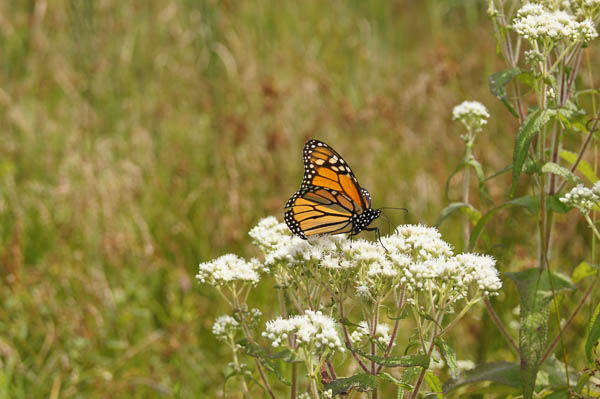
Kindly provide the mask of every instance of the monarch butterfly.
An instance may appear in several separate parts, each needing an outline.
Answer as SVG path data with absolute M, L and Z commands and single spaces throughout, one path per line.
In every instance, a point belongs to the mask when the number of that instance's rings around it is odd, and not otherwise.
M 360 186 L 351 169 L 340 155 L 328 145 L 318 140 L 312 139 L 306 142 L 303 152 L 304 168 L 304 177 L 300 188 L 288 201 L 285 206 L 285 221 L 292 233 L 304 239 L 316 234 L 339 234 L 348 233 L 351 237 L 363 231 L 375 231 L 379 237 L 379 228 L 368 228 L 370 223 L 381 215 L 381 210 L 371 208 L 371 197 L 369 192 Z

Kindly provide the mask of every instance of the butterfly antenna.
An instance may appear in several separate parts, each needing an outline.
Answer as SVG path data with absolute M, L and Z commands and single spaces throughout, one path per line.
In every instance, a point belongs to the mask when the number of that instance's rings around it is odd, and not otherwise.
M 375 229 L 376 237 L 386 252 L 389 252 L 385 246 L 384 245 L 381 239 L 380 229 L 378 228 Z
M 400 210 L 404 211 L 408 213 L 410 211 L 406 208 L 390 207 L 383 207 L 378 209 L 381 209 L 379 210 L 384 209 L 389 209 Z

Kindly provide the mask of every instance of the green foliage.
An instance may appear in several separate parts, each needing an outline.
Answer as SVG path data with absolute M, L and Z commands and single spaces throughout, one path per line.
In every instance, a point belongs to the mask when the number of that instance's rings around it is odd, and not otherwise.
M 481 364 L 470 370 L 461 373 L 460 378 L 452 380 L 444 385 L 444 393 L 448 393 L 462 386 L 484 381 L 489 381 L 516 388 L 521 388 L 521 381 L 520 368 L 519 364 L 506 362 L 497 362 L 495 363 L 489 363 Z
M 585 352 L 587 359 L 590 363 L 594 361 L 593 351 L 598 342 L 600 338 L 600 303 L 596 308 L 593 315 L 588 328 L 588 336 L 586 340 L 585 348 Z
M 521 363 L 521 379 L 524 396 L 528 398 L 532 396 L 542 355 L 546 347 L 550 311 L 548 306 L 554 295 L 566 290 L 574 290 L 575 286 L 567 277 L 557 273 L 551 273 L 537 269 L 530 269 L 520 272 L 513 272 L 504 274 L 517 285 L 520 298 L 520 316 L 519 347 Z
M 340 378 L 325 384 L 324 390 L 331 390 L 334 396 L 354 390 L 361 392 L 367 392 L 376 389 L 378 385 L 377 377 L 370 374 L 361 373 L 345 378 Z
M 490 75 L 489 80 L 489 87 L 492 94 L 502 101 L 502 102 L 515 117 L 518 117 L 518 114 L 509 100 L 506 89 L 506 85 L 512 81 L 515 77 L 519 76 L 522 72 L 520 68 L 508 68 L 510 69 L 503 70 Z
M 516 137 L 513 155 L 513 174 L 511 190 L 510 189 L 511 195 L 514 194 L 518 180 L 525 162 L 531 141 L 550 120 L 556 113 L 556 111 L 551 109 L 536 109 L 530 113 L 520 127 Z
M 593 168 L 587 160 L 581 159 L 578 165 L 576 170 L 580 172 L 590 183 L 594 183 L 599 180 L 595 173 Z M 560 151 L 560 157 L 571 165 L 573 165 L 577 159 L 577 155 L 573 152 L 565 150 Z

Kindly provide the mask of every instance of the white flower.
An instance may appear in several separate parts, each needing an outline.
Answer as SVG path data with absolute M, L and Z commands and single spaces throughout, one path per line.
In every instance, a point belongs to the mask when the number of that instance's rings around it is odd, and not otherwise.
M 261 265 L 255 258 L 248 261 L 233 254 L 227 254 L 208 262 L 199 264 L 199 271 L 196 277 L 200 282 L 216 285 L 221 285 L 238 281 L 249 282 L 256 285 L 260 279 L 259 271 L 263 270 Z
M 240 324 L 232 316 L 224 315 L 217 318 L 213 325 L 212 329 L 212 333 L 220 340 L 224 340 L 233 335 L 236 331 L 240 329 Z
M 441 239 L 441 234 L 434 228 L 421 225 L 401 225 L 396 228 L 393 234 L 382 238 L 383 245 L 391 252 L 390 257 L 400 264 L 405 265 L 407 262 L 406 256 L 413 262 L 421 262 L 432 259 L 451 256 L 452 252 L 450 245 Z M 395 253 L 403 255 L 395 258 Z
M 529 3 L 525 5 L 517 12 L 517 16 L 514 20 L 512 26 L 517 33 L 526 39 L 534 41 L 539 40 L 548 39 L 554 42 L 565 40 L 573 42 L 581 41 L 586 42 L 592 40 L 598 35 L 594 25 L 590 19 L 586 19 L 582 22 L 578 22 L 576 17 L 562 10 L 550 10 L 542 5 Z
M 467 371 L 475 368 L 475 366 L 476 366 L 474 362 L 470 360 L 457 360 L 457 368 L 462 371 Z
M 291 335 L 295 336 L 297 345 L 309 347 L 310 351 L 323 352 L 327 350 L 343 352 L 345 349 L 339 336 L 334 320 L 318 311 L 307 310 L 304 315 L 299 315 L 286 319 L 278 318 L 274 320 L 267 322 L 266 330 L 262 335 L 271 340 L 274 347 L 278 347 L 282 345 L 287 345 L 287 338 Z
M 275 249 L 281 245 L 283 241 L 288 240 L 291 236 L 289 229 L 285 223 L 278 222 L 277 218 L 270 216 L 260 220 L 256 226 L 250 230 L 248 234 L 252 237 L 255 243 L 264 251 L 269 251 Z
M 353 345 L 358 346 L 366 343 L 365 338 L 371 334 L 366 321 L 361 321 L 358 326 L 350 336 L 350 340 Z M 389 330 L 389 326 L 385 324 L 381 323 L 377 325 L 376 337 L 377 341 L 382 345 L 387 346 L 390 340 Z
M 487 120 L 490 116 L 485 106 L 479 102 L 475 101 L 465 101 L 453 108 L 453 120 L 461 121 L 470 131 L 476 132 L 480 131 L 483 125 L 487 124 Z
M 579 209 L 581 212 L 586 214 L 590 212 L 593 207 L 600 201 L 600 186 L 598 182 L 590 189 L 581 184 L 577 186 L 560 198 L 560 201 L 569 206 Z
M 469 253 L 456 255 L 453 259 L 457 261 L 460 265 L 462 275 L 460 282 L 464 284 L 476 284 L 477 288 L 486 296 L 496 294 L 498 290 L 502 287 L 502 283 L 499 277 L 498 272 L 495 266 L 496 260 L 492 257 L 488 255 Z

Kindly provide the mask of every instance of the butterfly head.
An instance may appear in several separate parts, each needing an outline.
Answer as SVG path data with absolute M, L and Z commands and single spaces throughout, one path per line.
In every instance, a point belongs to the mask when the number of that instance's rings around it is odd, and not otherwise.
M 353 229 L 355 233 L 360 232 L 364 230 L 370 230 L 368 227 L 373 220 L 377 219 L 381 215 L 381 211 L 377 209 L 367 208 L 359 215 L 354 214 Z

